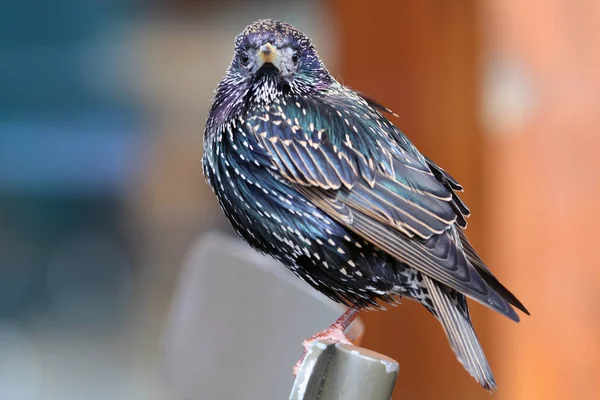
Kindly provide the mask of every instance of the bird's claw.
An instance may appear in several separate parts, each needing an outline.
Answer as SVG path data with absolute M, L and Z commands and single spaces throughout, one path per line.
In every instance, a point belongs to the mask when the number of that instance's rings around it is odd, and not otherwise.
M 339 343 L 345 344 L 352 345 L 352 343 L 347 337 L 344 333 L 345 329 L 341 324 L 335 323 L 325 330 L 317 333 L 309 338 L 304 340 L 302 344 L 304 348 L 303 354 L 299 360 L 295 365 L 293 369 L 293 375 L 297 376 L 301 366 L 309 350 L 315 342 L 322 340 L 330 340 Z

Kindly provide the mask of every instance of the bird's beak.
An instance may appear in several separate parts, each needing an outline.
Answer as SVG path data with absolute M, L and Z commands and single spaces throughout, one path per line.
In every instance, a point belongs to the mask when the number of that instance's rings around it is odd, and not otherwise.
M 265 43 L 267 44 L 262 45 L 256 55 L 256 64 L 258 68 L 261 68 L 264 64 L 269 63 L 276 67 L 277 69 L 281 70 L 281 65 L 282 59 L 281 54 L 277 48 L 270 43 Z

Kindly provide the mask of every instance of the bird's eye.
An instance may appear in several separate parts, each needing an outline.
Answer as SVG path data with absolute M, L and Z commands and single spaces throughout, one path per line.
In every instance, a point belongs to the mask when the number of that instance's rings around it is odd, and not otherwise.
M 246 66 L 248 64 L 249 60 L 249 58 L 247 54 L 243 53 L 240 56 L 240 61 L 242 65 Z
M 297 64 L 299 60 L 298 54 L 296 53 L 294 53 L 291 58 L 292 62 L 295 64 Z

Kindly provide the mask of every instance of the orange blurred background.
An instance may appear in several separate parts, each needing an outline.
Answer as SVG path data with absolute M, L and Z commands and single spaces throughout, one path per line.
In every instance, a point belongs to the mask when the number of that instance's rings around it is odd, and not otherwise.
M 600 2 L 590 0 L 482 1 L 340 0 L 314 1 L 173 0 L 106 2 L 61 0 L 47 10 L 31 1 L 0 5 L 0 87 L 0 189 L 0 373 L 0 399 L 82 399 L 90 390 L 112 399 L 172 399 L 158 377 L 160 340 L 181 263 L 194 238 L 212 229 L 229 230 L 201 173 L 202 131 L 212 93 L 231 58 L 233 37 L 255 18 L 277 18 L 290 22 L 312 37 L 327 65 L 338 80 L 373 97 L 400 115 L 394 121 L 422 151 L 466 186 L 463 196 L 472 211 L 467 235 L 494 272 L 532 311 L 519 325 L 474 304 L 473 320 L 498 381 L 497 399 L 600 399 L 600 255 L 594 244 L 600 224 L 600 166 L 596 154 L 600 146 Z M 401 369 L 394 399 L 488 399 L 490 395 L 472 381 L 455 359 L 437 322 L 417 305 L 407 302 L 384 313 L 365 313 L 366 333 L 361 345 L 398 359 Z
M 475 305 L 473 319 L 499 381 L 498 399 L 541 399 L 600 398 L 600 311 L 599 307 L 600 259 L 594 245 L 600 200 L 600 168 L 595 155 L 600 146 L 600 46 L 599 3 L 588 1 L 503 1 L 420 2 L 375 0 L 367 3 L 359 1 L 333 1 L 333 6 L 341 17 L 342 58 L 341 73 L 346 83 L 365 90 L 401 115 L 396 122 L 426 155 L 441 164 L 466 186 L 464 196 L 473 213 L 467 233 L 497 275 L 525 302 L 532 314 L 516 325 Z M 363 345 L 396 357 L 404 364 L 395 395 L 400 398 L 487 399 L 455 365 L 440 333 L 412 304 L 390 313 L 366 315 L 367 333 Z M 427 374 L 435 374 L 441 385 L 427 385 Z

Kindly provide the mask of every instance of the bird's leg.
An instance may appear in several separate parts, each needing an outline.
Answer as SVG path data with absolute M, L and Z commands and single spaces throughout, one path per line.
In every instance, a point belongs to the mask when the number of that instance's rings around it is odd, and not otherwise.
M 315 341 L 322 340 L 331 340 L 336 342 L 350 345 L 352 344 L 345 334 L 346 329 L 357 317 L 359 313 L 359 310 L 354 308 L 347 308 L 349 309 L 328 328 L 318 333 L 303 341 L 304 352 L 299 360 L 294 367 L 293 372 L 294 376 L 296 376 L 300 368 L 309 349 Z

